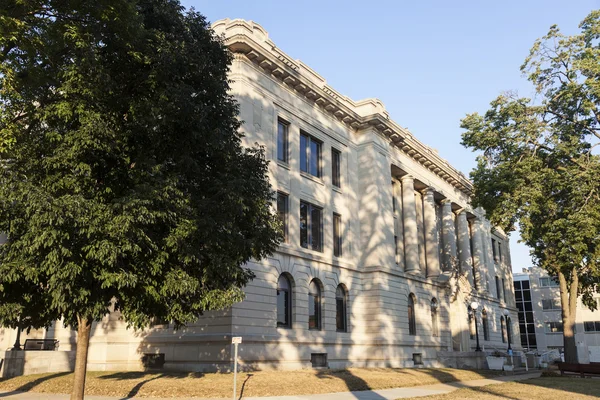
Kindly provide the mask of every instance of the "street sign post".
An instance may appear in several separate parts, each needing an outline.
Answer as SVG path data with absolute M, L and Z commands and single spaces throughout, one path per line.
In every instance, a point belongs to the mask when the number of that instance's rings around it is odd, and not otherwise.
M 234 374 L 233 395 L 233 400 L 236 400 L 237 388 L 237 367 L 238 349 L 238 345 L 242 343 L 242 337 L 232 337 L 232 343 L 234 346 Z

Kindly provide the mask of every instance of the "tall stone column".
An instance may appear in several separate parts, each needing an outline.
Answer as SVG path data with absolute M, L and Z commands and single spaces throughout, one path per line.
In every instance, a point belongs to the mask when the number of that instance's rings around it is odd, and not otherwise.
M 402 208 L 404 231 L 405 268 L 405 272 L 416 274 L 420 274 L 418 235 L 416 208 L 414 190 L 414 179 L 411 175 L 406 175 L 401 178 L 402 184 L 402 199 L 403 201 Z
M 481 219 L 482 218 L 478 217 L 472 222 L 473 252 L 473 257 L 475 276 L 475 280 L 477 287 L 479 291 L 485 291 L 485 284 L 484 280 L 485 268 L 485 262 L 483 238 L 483 229 Z
M 404 262 L 404 257 L 403 218 L 402 209 L 403 211 L 402 200 L 402 187 L 399 181 L 394 183 L 393 188 L 393 193 L 395 204 L 395 211 L 394 216 L 395 224 L 396 250 L 395 259 L 399 269 L 404 271 L 405 267 Z
M 457 213 L 457 222 L 458 252 L 461 271 L 465 272 L 469 281 L 473 286 L 474 282 L 472 263 L 472 258 L 470 244 L 469 225 L 467 219 L 466 211 L 463 209 Z
M 452 257 L 456 258 L 457 254 L 456 245 L 456 235 L 452 209 L 450 200 L 446 199 L 442 201 L 442 236 L 443 242 L 444 270 L 448 271 L 452 269 L 451 261 Z
M 424 229 L 425 233 L 426 269 L 427 277 L 437 277 L 440 273 L 439 250 L 439 234 L 437 226 L 434 193 L 433 188 L 426 188 L 423 192 Z
M 495 293 L 495 298 L 500 298 L 501 294 L 497 292 L 497 288 L 495 284 L 496 269 L 495 265 L 495 261 L 493 255 L 492 243 L 491 224 L 488 220 L 484 220 L 482 224 L 483 228 L 484 246 L 486 265 L 485 267 L 490 277 L 490 294 Z

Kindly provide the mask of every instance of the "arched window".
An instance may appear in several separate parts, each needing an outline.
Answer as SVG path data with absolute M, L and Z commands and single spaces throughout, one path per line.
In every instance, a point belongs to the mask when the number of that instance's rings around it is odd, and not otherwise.
M 487 312 L 484 308 L 482 311 L 482 322 L 484 334 L 484 340 L 488 341 L 489 339 L 489 332 L 488 319 Z
M 277 327 L 291 328 L 291 314 L 292 306 L 291 301 L 292 287 L 289 278 L 283 274 L 279 277 L 277 289 Z
M 309 318 L 309 330 L 321 330 L 321 293 L 320 286 L 318 280 L 313 279 L 309 286 L 308 306 Z
M 415 298 L 414 294 L 411 293 L 408 298 L 408 309 L 409 331 L 409 335 L 416 335 L 416 326 L 415 305 Z
M 431 303 L 431 307 L 432 329 L 432 335 L 435 337 L 439 336 L 439 332 L 438 311 L 438 303 L 436 298 L 432 298 Z
M 336 330 L 339 332 L 347 332 L 347 295 L 346 291 L 341 283 L 336 290 Z
M 501 326 L 502 342 L 505 343 L 506 341 L 506 331 L 505 320 L 503 316 L 501 316 L 500 319 Z

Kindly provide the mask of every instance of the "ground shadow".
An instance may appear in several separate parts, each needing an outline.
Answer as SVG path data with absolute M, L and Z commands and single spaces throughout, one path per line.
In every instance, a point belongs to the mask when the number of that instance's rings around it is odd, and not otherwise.
M 597 396 L 600 391 L 600 380 L 596 377 L 589 377 L 583 378 L 576 376 L 562 376 L 550 377 L 548 376 L 520 382 L 526 385 L 543 387 L 545 388 L 558 390 L 571 393 L 574 393 L 591 396 Z M 543 385 L 539 384 L 543 381 Z
M 140 389 L 147 383 L 154 380 L 161 378 L 165 375 L 163 374 L 159 374 L 154 377 L 140 382 L 135 385 L 124 398 L 119 399 L 122 400 L 126 400 L 130 399 L 134 397 L 138 394 Z
M 98 376 L 98 379 L 109 380 L 129 380 L 140 379 L 152 376 L 149 380 L 153 380 L 159 378 L 173 378 L 177 379 L 190 378 L 201 378 L 205 376 L 205 374 L 201 372 L 184 372 L 172 371 L 150 370 L 140 371 L 117 372 L 105 375 Z
M 62 373 L 57 373 L 49 375 L 44 376 L 36 379 L 21 386 L 15 389 L 15 391 L 17 391 L 26 392 L 31 390 L 40 384 L 48 380 L 61 377 L 67 375 L 72 374 L 72 372 L 60 372 Z
M 240 394 L 238 400 L 240 400 L 243 398 L 243 394 L 247 383 L 253 375 L 254 374 L 247 374 L 247 376 L 242 385 L 241 388 Z
M 17 394 L 30 391 L 37 386 L 42 383 L 48 380 L 61 377 L 73 373 L 71 372 L 60 372 L 62 373 L 57 373 L 45 376 L 38 378 L 19 387 L 9 392 L 0 393 L 0 398 L 5 397 L 10 397 Z
M 353 374 L 350 370 L 330 371 L 324 371 L 326 370 L 317 372 L 316 377 L 320 379 L 341 379 L 344 383 L 352 396 L 357 399 L 362 399 L 363 395 L 367 395 L 369 400 L 386 400 L 386 398 L 372 391 L 373 390 L 365 380 Z M 356 392 L 360 392 L 362 391 L 369 391 L 371 392 L 361 394 Z

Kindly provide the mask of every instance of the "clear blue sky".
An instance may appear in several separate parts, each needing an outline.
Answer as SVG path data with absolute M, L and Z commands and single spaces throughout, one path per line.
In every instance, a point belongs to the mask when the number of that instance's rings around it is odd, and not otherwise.
M 567 34 L 577 33 L 580 21 L 592 10 L 600 7 L 600 1 L 579 0 L 513 1 L 328 1 L 283 1 L 251 0 L 239 1 L 217 0 L 183 0 L 183 6 L 192 6 L 212 21 L 224 18 L 241 18 L 255 21 L 263 26 L 277 46 L 293 58 L 301 60 L 325 78 L 334 89 L 356 100 L 372 97 L 381 98 L 394 121 L 407 128 L 424 143 L 434 148 L 455 167 L 468 174 L 475 165 L 475 154 L 460 145 L 460 121 L 466 113 L 487 111 L 489 102 L 503 91 L 515 90 L 525 97 L 531 94 L 531 88 L 519 69 L 534 41 L 545 34 L 551 25 L 556 24 Z M 511 235 L 511 250 L 514 272 L 531 265 L 528 247 L 517 243 L 518 232 Z

